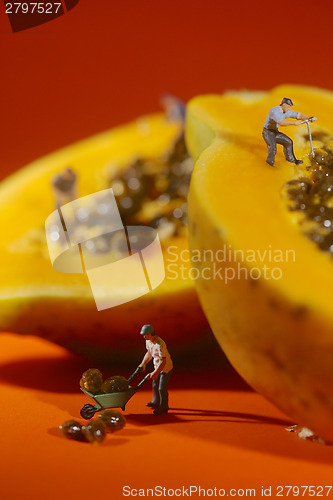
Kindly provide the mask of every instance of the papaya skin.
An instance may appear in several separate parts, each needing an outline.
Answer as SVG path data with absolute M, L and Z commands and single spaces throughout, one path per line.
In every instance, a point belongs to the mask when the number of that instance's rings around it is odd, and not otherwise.
M 47 248 L 44 228 L 45 220 L 55 209 L 51 186 L 52 177 L 70 165 L 78 175 L 78 190 L 80 197 L 109 187 L 106 174 L 111 168 L 118 173 L 138 156 L 145 158 L 159 158 L 171 149 L 173 142 L 180 132 L 179 124 L 166 121 L 163 115 L 157 114 L 140 118 L 133 122 L 77 143 L 38 160 L 6 179 L 0 186 L 0 226 L 1 230 L 0 257 L 1 282 L 0 289 L 0 330 L 22 334 L 34 334 L 78 352 L 94 357 L 110 360 L 136 357 L 142 346 L 138 334 L 143 324 L 152 323 L 159 334 L 164 335 L 177 354 L 203 348 L 209 329 L 191 280 L 177 279 L 166 270 L 166 278 L 162 284 L 150 293 L 138 299 L 104 311 L 97 311 L 87 276 L 83 274 L 66 274 L 55 271 L 52 267 Z M 167 240 L 161 247 L 165 256 L 168 246 L 172 245 L 174 255 L 187 247 L 187 235 Z
M 186 135 L 189 152 L 196 161 L 192 177 L 188 202 L 189 218 L 189 243 L 191 252 L 211 251 L 214 258 L 203 263 L 192 261 L 198 270 L 197 289 L 202 305 L 212 329 L 223 350 L 235 368 L 251 386 L 266 397 L 299 424 L 310 428 L 328 441 L 333 441 L 333 309 L 331 303 L 333 275 L 333 260 L 303 235 L 298 224 L 300 216 L 289 211 L 281 190 L 285 183 L 293 178 L 308 175 L 306 168 L 310 163 L 310 149 L 305 126 L 287 128 L 287 134 L 293 139 L 296 156 L 304 161 L 304 165 L 296 166 L 285 161 L 282 150 L 278 148 L 274 169 L 266 164 L 267 148 L 260 134 L 269 109 L 280 102 L 282 97 L 287 96 L 293 98 L 295 110 L 318 116 L 318 121 L 312 130 L 325 130 L 333 137 L 333 94 L 327 91 L 308 87 L 284 85 L 267 92 L 232 92 L 221 96 L 211 95 L 198 97 L 189 102 L 187 113 Z M 281 279 L 264 279 L 264 265 L 271 268 L 278 267 L 282 273 Z M 229 277 L 234 271 L 236 278 L 226 282 L 225 275 L 214 275 L 215 267 L 230 268 Z M 272 262 L 268 250 L 281 252 L 284 262 Z M 294 258 L 286 259 L 288 249 L 294 251 Z M 211 268 L 203 277 L 200 271 L 204 266 Z M 225 249 L 225 260 L 221 263 L 220 250 Z M 246 256 L 255 254 L 255 258 L 251 261 Z M 243 268 L 238 280 L 239 265 Z

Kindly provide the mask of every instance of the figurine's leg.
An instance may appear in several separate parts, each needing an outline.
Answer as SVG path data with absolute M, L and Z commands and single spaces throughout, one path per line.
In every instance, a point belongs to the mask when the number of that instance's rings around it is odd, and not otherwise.
M 152 381 L 153 397 L 152 401 L 149 402 L 145 405 L 152 408 L 158 408 L 160 405 L 160 400 L 159 385 L 159 381 L 160 375 L 157 379 Z
M 276 133 L 265 128 L 264 127 L 262 134 L 263 137 L 267 145 L 268 151 L 268 155 L 266 161 L 268 163 L 273 167 L 276 153 Z
M 276 136 L 276 142 L 279 144 L 283 145 L 284 150 L 284 154 L 287 161 L 291 162 L 296 163 L 296 158 L 294 154 L 293 147 L 293 141 L 286 135 L 280 132 L 278 132 Z
M 160 403 L 159 407 L 155 410 L 154 414 L 164 414 L 168 412 L 169 408 L 168 403 L 169 397 L 167 389 L 169 383 L 171 372 L 167 373 L 161 373 L 159 376 L 159 389 Z

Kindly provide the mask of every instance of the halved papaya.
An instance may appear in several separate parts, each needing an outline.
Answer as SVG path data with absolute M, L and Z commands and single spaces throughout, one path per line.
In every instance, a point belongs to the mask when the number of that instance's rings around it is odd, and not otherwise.
M 133 122 L 70 146 L 38 160 L 5 180 L 0 186 L 0 225 L 1 233 L 0 256 L 0 330 L 40 336 L 73 350 L 93 356 L 125 359 L 127 354 L 143 349 L 138 334 L 142 325 L 148 323 L 169 343 L 174 353 L 188 351 L 204 344 L 207 323 L 198 301 L 193 282 L 179 275 L 177 271 L 179 253 L 187 247 L 186 212 L 187 184 L 191 160 L 185 158 L 184 145 L 179 137 L 181 131 L 179 123 L 167 121 L 161 113 L 141 118 Z M 155 227 L 159 233 L 165 259 L 166 277 L 163 283 L 153 291 L 135 300 L 101 311 L 97 310 L 87 276 L 83 274 L 64 274 L 53 269 L 46 244 L 44 224 L 46 219 L 56 209 L 51 187 L 52 178 L 69 165 L 78 175 L 78 192 L 80 197 L 111 187 L 119 194 L 118 203 L 124 225 L 141 224 Z M 125 200 L 123 195 L 129 190 L 128 185 L 133 188 Z M 148 182 L 150 191 L 143 190 Z
M 245 380 L 300 424 L 310 428 L 326 439 L 333 440 L 333 318 L 332 295 L 333 271 L 332 211 L 333 201 L 333 94 L 320 89 L 283 84 L 269 92 L 229 92 L 222 96 L 215 95 L 199 96 L 188 103 L 186 134 L 189 151 L 196 162 L 191 182 L 188 204 L 190 249 L 193 265 L 197 269 L 196 283 L 202 305 L 213 331 L 226 355 Z M 296 111 L 319 118 L 311 127 L 315 157 L 311 156 L 310 139 L 306 124 L 282 129 L 293 139 L 296 156 L 304 161 L 303 165 L 288 163 L 278 148 L 274 168 L 266 164 L 267 148 L 261 135 L 264 122 L 270 108 L 279 105 L 283 97 L 292 98 Z

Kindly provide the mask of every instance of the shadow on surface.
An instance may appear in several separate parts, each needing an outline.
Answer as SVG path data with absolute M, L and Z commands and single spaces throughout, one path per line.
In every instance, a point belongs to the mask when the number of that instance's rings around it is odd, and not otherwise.
M 218 411 L 201 409 L 175 408 L 170 408 L 169 414 L 156 416 L 147 414 L 130 414 L 125 417 L 130 422 L 139 425 L 156 425 L 168 423 L 201 422 L 230 422 L 237 423 L 264 424 L 284 426 L 292 425 L 292 421 L 247 413 Z M 186 418 L 179 418 L 181 417 L 188 417 Z M 198 419 L 197 417 L 204 417 Z
M 115 375 L 121 375 L 128 378 L 137 366 L 124 366 L 116 365 L 105 367 L 93 363 L 82 357 L 69 353 L 61 357 L 38 358 L 8 362 L 0 365 L 0 381 L 14 386 L 30 388 L 49 392 L 70 393 L 80 393 L 79 381 L 83 372 L 90 368 L 100 368 L 105 378 Z M 178 359 L 175 363 L 170 386 L 179 389 L 189 388 L 194 389 L 249 390 L 248 385 L 240 378 L 227 361 L 220 349 L 203 356 L 182 361 Z M 140 375 L 131 383 L 135 385 L 140 381 Z M 147 372 L 152 371 L 152 366 L 147 368 Z
M 70 393 L 80 391 L 79 384 L 82 372 L 88 369 L 86 360 L 74 355 L 68 355 L 67 357 L 61 358 L 40 358 L 3 363 L 0 367 L 0 381 L 14 386 L 30 388 L 45 391 L 64 393 Z
M 116 439 L 114 439 L 114 434 L 107 434 L 107 435 L 104 441 L 97 446 L 107 446 L 111 447 L 115 446 L 115 447 L 123 445 L 127 443 L 130 440 L 123 437 L 116 436 Z M 64 440 L 66 439 L 62 434 L 59 428 L 54 427 L 47 430 L 48 434 L 54 437 Z M 70 440 L 76 443 L 75 444 L 83 446 L 94 446 L 94 444 L 84 441 L 82 441 Z
M 164 424 L 169 435 L 168 440 L 171 444 L 178 441 L 178 434 L 184 438 L 189 437 L 204 442 L 211 442 L 217 445 L 225 445 L 242 449 L 246 454 L 246 450 L 255 451 L 264 455 L 275 455 L 287 458 L 302 461 L 333 464 L 333 449 L 331 445 L 323 445 L 302 440 L 293 433 L 287 432 L 285 428 L 295 423 L 289 420 L 249 413 L 185 408 L 170 408 L 170 412 L 166 415 L 160 416 L 145 414 L 130 414 L 126 416 L 127 420 L 134 425 L 150 428 Z

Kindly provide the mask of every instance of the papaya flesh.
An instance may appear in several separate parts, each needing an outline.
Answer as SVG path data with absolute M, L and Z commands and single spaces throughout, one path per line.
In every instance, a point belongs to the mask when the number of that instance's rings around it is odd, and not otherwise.
M 166 163 L 176 164 L 172 154 L 185 154 L 176 151 L 179 144 L 180 124 L 168 121 L 161 113 L 140 118 L 135 121 L 65 148 L 35 162 L 6 179 L 0 186 L 0 224 L 2 236 L 0 246 L 0 330 L 26 334 L 34 334 L 91 357 L 117 358 L 124 359 L 137 351 L 142 352 L 142 342 L 138 334 L 143 324 L 152 324 L 159 335 L 163 336 L 175 353 L 188 351 L 204 344 L 207 322 L 199 304 L 193 283 L 190 279 L 184 279 L 173 272 L 171 277 L 165 260 L 166 274 L 164 282 L 148 294 L 115 307 L 98 311 L 86 274 L 66 274 L 53 270 L 46 242 L 44 224 L 49 215 L 56 209 L 51 187 L 52 178 L 67 167 L 71 167 L 78 177 L 77 191 L 79 198 L 113 186 L 119 208 L 124 224 L 154 226 L 160 234 L 163 256 L 171 245 L 175 260 L 178 253 L 187 248 L 187 228 L 178 220 L 185 215 L 179 206 L 181 196 L 163 194 L 163 185 L 175 184 L 174 191 L 181 188 L 186 191 L 182 196 L 186 202 L 187 187 L 178 178 L 180 168 L 188 163 L 180 161 L 175 175 L 166 172 Z M 157 193 L 145 192 L 143 202 L 134 196 L 139 184 L 142 192 L 146 181 Z M 126 175 L 130 172 L 133 189 L 126 199 L 120 193 L 128 191 Z M 169 222 L 173 210 L 178 210 L 175 217 Z M 139 171 L 143 177 L 133 179 Z M 158 194 L 163 204 L 155 201 Z M 152 184 L 152 169 L 155 184 Z M 134 204 L 135 210 L 128 210 Z
M 333 93 L 315 88 L 283 84 L 269 92 L 229 92 L 222 96 L 215 95 L 199 96 L 188 103 L 186 134 L 189 151 L 196 161 L 192 177 L 188 202 L 189 242 L 193 265 L 197 270 L 196 284 L 199 296 L 211 327 L 222 348 L 233 365 L 250 385 L 269 399 L 299 424 L 308 427 L 327 440 L 333 441 L 333 316 L 332 297 L 333 269 L 331 237 L 333 197 L 332 157 L 333 151 Z M 264 122 L 270 108 L 279 105 L 284 96 L 292 98 L 295 110 L 319 119 L 311 124 L 315 157 L 311 157 L 307 125 L 279 128 L 293 139 L 296 157 L 304 161 L 303 165 L 288 164 L 279 145 L 273 168 L 266 163 L 267 147 L 261 135 Z M 320 219 L 312 214 L 314 210 L 326 215 Z

